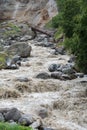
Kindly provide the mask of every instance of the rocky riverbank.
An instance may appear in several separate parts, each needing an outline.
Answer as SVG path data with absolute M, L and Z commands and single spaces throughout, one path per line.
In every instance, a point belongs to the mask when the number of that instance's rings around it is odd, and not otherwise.
M 83 74 L 76 71 L 74 67 L 74 57 L 70 57 L 70 56 L 66 54 L 64 47 L 58 48 L 54 42 L 53 44 L 52 38 L 47 37 L 46 35 L 40 34 L 33 40 L 29 40 L 32 36 L 32 32 L 28 28 L 27 33 L 24 33 L 25 29 L 27 25 L 22 24 L 21 26 L 22 30 L 19 36 L 19 30 L 13 35 L 15 33 L 8 35 L 4 35 L 7 37 L 3 37 L 3 35 L 0 35 L 1 39 L 0 40 L 1 46 L 2 44 L 1 53 L 6 53 L 6 57 L 4 57 L 4 62 L 6 66 L 0 70 L 0 118 L 4 121 L 17 122 L 21 124 L 25 122 L 25 125 L 30 125 L 36 129 L 45 130 L 53 130 L 51 129 L 58 130 L 87 130 L 87 76 Z M 14 26 L 12 24 L 9 28 L 7 27 L 1 30 L 0 29 L 1 34 L 5 31 L 9 32 Z M 14 112 L 18 112 L 19 117 L 18 118 Z M 28 49 L 28 53 L 24 50 Z M 4 27 L 6 25 L 4 22 Z M 19 48 L 22 46 L 22 49 Z M 18 28 L 14 27 L 17 29 L 20 29 Z M 15 50 L 18 49 L 20 50 Z M 16 120 L 15 117 L 16 116 Z

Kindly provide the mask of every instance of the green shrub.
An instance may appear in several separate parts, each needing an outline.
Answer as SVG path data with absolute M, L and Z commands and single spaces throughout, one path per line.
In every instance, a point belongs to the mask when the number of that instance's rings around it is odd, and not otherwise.
M 3 35 L 4 35 L 5 38 L 7 38 L 11 36 L 14 36 L 20 34 L 21 30 L 19 27 L 12 23 L 8 23 L 4 26 L 6 27 L 2 27 L 6 29 L 6 30 Z M 9 29 L 8 30 L 8 28 L 9 28 Z
M 14 124 L 14 125 L 7 123 L 0 123 L 0 130 L 34 130 L 32 128 L 28 127 L 21 126 L 17 125 Z
M 59 14 L 52 18 L 52 27 L 57 28 L 60 26 L 61 26 L 62 22 L 62 13 L 59 13 Z
M 61 38 L 64 34 L 63 35 L 63 30 L 60 26 L 54 36 L 54 39 L 57 40 Z
M 58 11 L 61 12 L 62 12 L 65 0 L 56 0 L 58 8 Z
M 82 72 L 86 73 L 87 75 L 87 50 L 85 48 L 84 50 L 82 49 L 81 48 L 77 56 L 76 65 L 76 69 L 77 67 L 79 71 L 80 70 Z
M 6 58 L 9 56 L 5 53 L 1 52 L 0 55 L 0 69 L 2 69 L 6 68 Z
M 21 31 L 19 27 L 12 23 L 8 23 L 8 25 L 6 25 L 17 32 Z
M 51 19 L 48 23 L 47 22 L 45 26 L 48 30 L 49 28 L 53 28 L 52 25 L 52 20 Z
M 69 50 L 69 52 L 74 54 L 75 55 L 79 54 L 78 53 L 79 44 L 77 43 L 79 43 L 79 39 L 78 35 L 75 34 L 71 37 L 73 38 L 67 38 L 65 39 L 64 44 L 65 48 Z
M 87 0 L 63 0 L 59 1 L 61 0 L 56 0 L 59 7 L 59 15 L 54 18 L 53 21 L 54 19 L 53 23 L 55 27 L 61 26 L 63 29 L 63 31 L 65 35 L 65 40 L 64 44 L 66 48 L 67 49 L 77 57 L 76 60 L 76 67 L 81 71 L 85 73 L 87 73 Z M 61 16 L 61 19 L 58 18 Z M 58 33 L 57 35 L 59 35 Z

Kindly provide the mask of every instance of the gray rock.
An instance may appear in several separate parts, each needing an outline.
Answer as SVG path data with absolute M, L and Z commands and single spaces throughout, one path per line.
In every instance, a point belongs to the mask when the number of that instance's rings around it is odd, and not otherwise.
M 74 72 L 73 74 L 71 74 L 69 75 L 71 80 L 74 79 L 78 78 L 77 77 Z
M 39 37 L 37 40 L 37 42 L 42 42 L 44 39 L 45 38 Z
M 6 69 L 18 69 L 18 67 L 16 63 L 15 64 L 11 62 L 13 61 L 9 58 L 7 58 L 6 63 Z
M 36 121 L 29 126 L 32 127 L 34 129 L 36 129 L 40 127 L 42 123 L 40 122 L 42 121 L 38 120 Z
M 24 42 L 22 41 L 27 41 L 31 39 L 32 37 L 33 36 L 26 35 L 19 40 L 21 41 Z
M 26 62 L 30 60 L 27 58 L 22 58 L 22 62 Z
M 70 76 L 66 74 L 62 74 L 61 79 L 62 80 L 71 80 L 71 77 Z
M 82 79 L 84 80 L 80 81 L 80 83 L 82 83 L 83 85 L 83 83 L 87 84 L 87 80 Z
M 63 68 L 62 71 L 64 74 L 73 74 L 74 72 L 74 70 L 73 69 L 69 67 L 70 68 L 66 67 L 68 68 Z
M 18 64 L 20 67 L 21 63 L 21 57 L 20 56 L 16 56 L 16 55 L 12 58 L 7 58 L 6 63 L 7 66 L 6 69 L 18 69 Z
M 10 67 L 10 69 L 18 69 L 19 68 L 16 64 L 12 64 Z
M 52 72 L 57 71 L 60 66 L 60 64 L 51 64 L 48 69 L 51 73 Z
M 57 79 L 61 79 L 62 73 L 63 72 L 53 72 L 55 73 L 51 73 L 51 78 Z
M 40 130 L 55 130 L 51 128 L 42 127 L 41 128 Z
M 69 80 L 76 79 L 77 78 L 75 74 L 69 74 L 71 75 L 65 74 L 64 74 L 61 72 L 53 72 L 55 73 L 51 73 L 51 78 L 63 80 Z
M 29 126 L 30 124 L 29 120 L 26 118 L 20 118 L 18 122 L 20 125 Z
M 49 79 L 50 77 L 50 75 L 48 73 L 44 72 L 40 73 L 36 76 L 36 78 L 45 79 Z
M 83 76 L 87 78 L 87 74 L 83 74 L 85 75 Z
M 34 121 L 33 116 L 28 114 L 29 115 L 22 115 L 22 116 L 18 121 L 19 124 L 22 125 L 28 126 L 32 124 Z
M 21 66 L 21 61 L 17 61 L 16 64 L 19 66 Z
M 21 61 L 21 57 L 17 55 L 15 55 L 12 59 L 11 64 L 15 64 L 19 61 Z
M 12 109 L 8 111 L 5 115 L 5 120 L 8 121 L 10 120 L 17 121 L 21 118 L 21 112 L 16 108 L 12 108 Z
M 75 62 L 76 58 L 73 54 L 68 61 L 70 63 Z
M 44 43 L 44 47 L 48 47 L 53 48 L 54 46 L 54 44 L 52 43 L 46 42 L 48 43 Z
M 75 75 L 79 78 L 83 78 L 84 77 L 84 73 L 76 73 Z
M 52 42 L 53 43 L 54 42 L 54 38 L 53 37 L 49 37 L 48 40 L 48 42 Z
M 43 34 L 40 35 L 36 38 L 37 42 L 42 42 L 47 36 Z
M 63 47 L 59 47 L 61 48 L 55 48 L 55 53 L 53 54 L 58 55 L 59 54 L 64 55 L 65 53 L 65 48 Z
M 59 65 L 61 66 L 57 68 L 57 72 L 58 71 L 62 72 L 62 65 Z
M 4 120 L 4 117 L 2 113 L 0 113 L 0 122 L 4 122 L 5 118 Z
M 40 130 L 55 130 L 51 128 L 41 127 Z
M 20 42 L 16 43 L 10 46 L 7 50 L 7 52 L 11 55 L 17 55 L 23 58 L 26 58 L 30 56 L 31 52 L 31 50 L 32 50 L 30 45 L 28 43 L 24 42 Z
M 73 65 L 71 64 L 65 64 L 67 65 L 63 65 L 62 68 L 62 72 L 65 74 L 71 74 L 75 73 L 74 68 L 73 70 Z
M 9 68 L 11 65 L 12 60 L 9 58 L 7 58 L 6 61 L 6 65 L 7 67 L 5 68 Z
M 17 81 L 22 82 L 28 82 L 30 80 L 26 77 L 19 77 L 15 80 Z
M 1 112 L 4 116 L 4 113 L 6 113 L 11 109 L 7 108 L 2 108 L 1 110 L 0 108 L 0 114 Z
M 47 117 L 48 117 L 48 110 L 45 108 L 42 109 L 38 111 L 38 115 L 43 119 Z
M 37 46 L 41 46 L 45 45 L 41 42 L 35 42 L 35 44 L 33 45 Z
M 35 43 L 35 47 L 36 46 L 48 47 L 53 48 L 54 46 L 54 44 L 49 42 L 44 42 L 43 41 Z

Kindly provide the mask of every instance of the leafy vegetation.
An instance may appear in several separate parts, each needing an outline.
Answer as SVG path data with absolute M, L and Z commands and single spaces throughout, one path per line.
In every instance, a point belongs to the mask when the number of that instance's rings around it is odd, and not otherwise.
M 2 52 L 0 52 L 0 69 L 2 69 L 6 67 L 6 62 L 7 54 Z
M 81 71 L 85 73 L 87 73 L 87 0 L 78 0 L 80 1 L 76 0 L 56 0 L 58 5 L 59 14 L 55 17 L 52 20 L 52 26 L 56 28 L 60 28 L 61 27 L 65 36 L 65 40 L 64 44 L 66 48 L 67 49 L 77 57 L 76 60 L 76 67 Z M 59 36 L 59 33 L 58 34 Z
M 51 20 L 47 23 L 46 23 L 45 27 L 49 29 L 49 28 L 53 28 L 52 24 L 52 20 Z
M 18 28 L 15 24 L 9 23 L 7 24 L 9 25 L 7 25 L 9 29 L 3 34 L 7 37 L 14 35 L 13 36 L 18 34 L 19 32 L 20 34 L 20 30 L 21 31 L 19 27 Z
M 63 30 L 60 26 L 54 36 L 55 40 L 60 39 L 63 35 Z
M 21 33 L 21 29 L 16 25 L 13 23 L 8 22 L 4 24 L 1 23 L 0 25 L 0 29 L 3 30 L 1 32 L 1 36 L 2 34 L 4 38 L 12 37 L 13 35 L 13 37 L 20 34 Z M 5 28 L 4 30 L 2 29 Z
M 0 130 L 32 130 L 32 128 L 28 127 L 21 126 L 13 124 L 5 123 L 0 123 Z

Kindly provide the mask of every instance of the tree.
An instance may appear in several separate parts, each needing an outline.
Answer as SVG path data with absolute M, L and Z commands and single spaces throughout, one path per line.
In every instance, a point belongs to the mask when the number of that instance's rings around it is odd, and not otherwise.
M 78 68 L 79 69 L 85 73 L 87 73 L 87 0 L 78 0 L 80 1 L 76 0 L 57 0 L 57 3 L 59 7 L 59 13 L 58 17 L 60 17 L 55 19 L 58 19 L 58 25 L 61 26 L 62 26 L 65 36 L 65 47 L 69 49 L 71 53 L 72 53 L 77 57 L 76 60 L 76 65 Z M 59 19 L 60 18 L 62 19 Z M 57 25 L 57 22 L 56 23 Z

